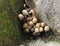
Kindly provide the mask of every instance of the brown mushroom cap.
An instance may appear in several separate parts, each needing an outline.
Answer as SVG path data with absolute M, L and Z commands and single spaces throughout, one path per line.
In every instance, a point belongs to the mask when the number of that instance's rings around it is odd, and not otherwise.
M 36 26 L 38 28 L 41 26 L 40 23 L 37 23 Z
M 38 19 L 37 21 L 37 18 L 33 17 L 33 21 L 32 19 L 33 23 L 37 23 Z
M 33 22 L 33 21 L 29 21 L 28 23 L 31 27 L 32 26 L 34 25 Z
M 45 30 L 46 32 L 50 30 L 49 26 L 45 26 L 44 28 L 44 32 Z
M 22 14 L 19 14 L 18 17 L 21 21 L 24 17 Z
M 24 23 L 23 26 L 23 28 L 28 28 L 28 24 L 26 23 Z

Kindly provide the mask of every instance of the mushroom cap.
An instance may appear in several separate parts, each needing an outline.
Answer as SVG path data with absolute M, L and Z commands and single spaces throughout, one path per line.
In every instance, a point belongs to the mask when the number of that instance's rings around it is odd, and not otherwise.
M 28 12 L 31 13 L 34 15 L 34 10 L 32 9 Z
M 45 30 L 46 32 L 50 30 L 49 26 L 45 26 L 44 28 L 44 32 Z
M 24 4 L 25 9 L 26 8 L 26 4 Z
M 33 33 L 33 35 L 39 35 L 40 33 L 39 29 L 37 28 L 36 27 Z
M 24 17 L 22 14 L 19 14 L 18 17 L 21 21 Z
M 45 25 L 45 23 L 43 22 L 41 22 L 41 27 L 44 27 Z
M 35 28 L 35 33 L 38 33 L 39 32 L 39 28 Z
M 27 21 L 31 21 L 32 19 L 32 17 L 27 17 Z
M 29 21 L 28 23 L 31 27 L 32 26 L 34 25 L 33 21 Z
M 31 28 L 31 32 L 34 32 L 34 28 Z
M 38 19 L 37 21 L 37 18 L 34 17 L 32 21 L 34 22 L 32 23 L 37 23 Z
M 28 11 L 26 10 L 22 10 L 22 14 L 24 15 L 28 15 Z
M 41 32 L 43 32 L 43 27 L 40 27 L 39 30 Z
M 23 28 L 28 28 L 28 24 L 26 23 L 24 23 L 23 26 Z
M 37 23 L 36 26 L 38 29 L 40 27 L 40 23 Z
M 31 29 L 32 29 L 32 26 L 29 25 L 28 28 Z
M 29 28 L 27 28 L 23 31 L 25 31 L 25 33 L 29 33 Z

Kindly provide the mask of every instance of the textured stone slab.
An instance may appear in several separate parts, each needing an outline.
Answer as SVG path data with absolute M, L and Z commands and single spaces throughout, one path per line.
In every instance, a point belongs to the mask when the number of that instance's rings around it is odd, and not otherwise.
M 29 43 L 29 46 L 60 46 L 60 43 L 54 41 L 46 42 L 46 43 L 43 41 L 39 39 L 35 41 Z

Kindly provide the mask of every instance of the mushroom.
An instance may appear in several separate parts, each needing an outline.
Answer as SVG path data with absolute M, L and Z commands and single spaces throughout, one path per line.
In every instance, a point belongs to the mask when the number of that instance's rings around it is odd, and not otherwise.
M 40 32 L 43 32 L 43 28 L 41 26 L 39 29 Z
M 40 23 L 37 23 L 36 26 L 38 29 L 40 27 Z
M 23 28 L 28 28 L 28 24 L 26 23 L 24 23 L 23 26 Z
M 20 20 L 24 19 L 24 16 L 21 14 L 19 14 L 18 17 Z
M 24 4 L 25 9 L 26 8 L 26 4 Z
M 31 29 L 33 27 L 29 25 L 28 28 Z
M 44 28 L 44 32 L 45 30 L 46 32 L 50 30 L 49 26 L 46 25 Z
M 25 31 L 25 33 L 29 33 L 29 28 L 27 28 L 23 31 Z
M 22 10 L 22 14 L 24 15 L 28 15 L 28 11 L 26 10 Z
M 44 27 L 45 25 L 45 23 L 43 22 L 41 22 L 41 27 Z
M 33 23 L 37 23 L 38 19 L 37 21 L 37 18 L 33 17 L 33 21 L 32 19 Z
M 31 21 L 32 19 L 32 17 L 27 17 L 27 21 Z
M 28 4 L 24 4 L 24 8 L 28 8 L 30 7 L 26 5 Z
M 33 31 L 33 35 L 39 35 L 40 33 L 38 32 L 40 32 L 38 28 L 35 28 L 34 33 Z
M 29 12 L 30 15 L 34 15 L 34 12 L 32 8 Z
M 34 28 L 31 28 L 31 32 L 34 32 Z
M 33 21 L 29 21 L 28 23 L 31 27 L 32 26 L 34 25 Z

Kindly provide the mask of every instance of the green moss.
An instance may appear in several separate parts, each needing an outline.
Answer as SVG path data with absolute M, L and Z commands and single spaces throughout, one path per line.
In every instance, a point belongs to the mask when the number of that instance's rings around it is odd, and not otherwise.
M 18 27 L 18 23 L 17 16 L 20 11 L 19 12 L 19 8 L 23 8 L 21 6 L 17 6 L 18 4 L 21 5 L 20 3 L 16 3 L 20 1 L 18 0 L 3 0 L 1 1 L 0 2 L 0 46 L 18 46 L 23 40 L 21 33 L 21 32 Z M 21 0 L 20 0 L 21 2 L 22 4 L 23 2 Z M 16 6 L 16 4 L 17 4 L 17 5 Z

